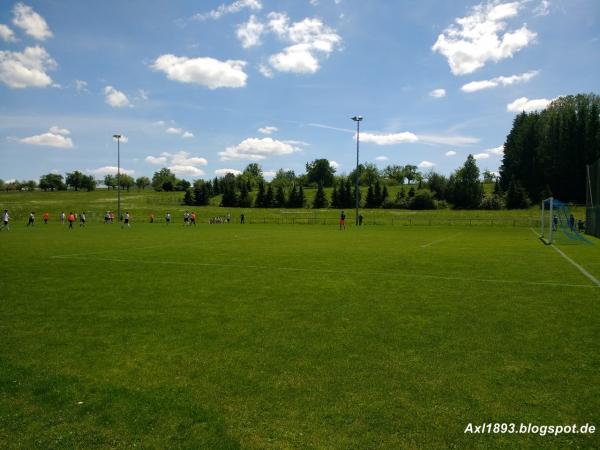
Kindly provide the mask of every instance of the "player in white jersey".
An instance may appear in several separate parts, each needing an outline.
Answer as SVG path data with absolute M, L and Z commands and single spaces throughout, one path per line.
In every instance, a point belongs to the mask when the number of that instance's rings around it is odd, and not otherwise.
M 0 227 L 0 231 L 4 230 L 5 228 L 8 232 L 10 230 L 9 223 L 9 221 L 10 217 L 7 209 L 5 209 L 2 215 L 3 225 L 1 229 Z

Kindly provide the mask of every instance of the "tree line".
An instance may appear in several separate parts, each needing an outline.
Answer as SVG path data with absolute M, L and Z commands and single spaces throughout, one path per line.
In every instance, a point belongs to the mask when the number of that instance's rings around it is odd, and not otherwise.
M 517 115 L 504 145 L 504 156 L 500 170 L 501 178 L 500 182 L 502 191 L 506 193 L 508 207 L 522 207 L 550 196 L 569 202 L 582 203 L 586 201 L 586 166 L 595 162 L 600 158 L 600 97 L 593 94 L 581 94 L 557 98 L 542 112 L 523 112 Z

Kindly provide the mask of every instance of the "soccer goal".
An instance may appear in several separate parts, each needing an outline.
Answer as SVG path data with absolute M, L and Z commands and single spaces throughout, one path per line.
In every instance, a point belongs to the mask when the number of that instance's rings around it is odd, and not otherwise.
M 585 238 L 581 232 L 581 220 L 576 219 L 567 204 L 552 197 L 542 200 L 541 215 L 541 225 L 540 238 L 545 244 L 549 245 L 554 243 L 569 244 L 585 243 L 590 244 L 591 242 Z

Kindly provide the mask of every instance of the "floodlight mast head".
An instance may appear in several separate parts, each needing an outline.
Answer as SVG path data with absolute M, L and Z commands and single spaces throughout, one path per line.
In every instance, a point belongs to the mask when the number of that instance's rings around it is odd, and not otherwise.
M 361 116 L 355 116 L 350 119 L 354 120 L 352 121 L 359 122 L 363 120 L 363 117 Z

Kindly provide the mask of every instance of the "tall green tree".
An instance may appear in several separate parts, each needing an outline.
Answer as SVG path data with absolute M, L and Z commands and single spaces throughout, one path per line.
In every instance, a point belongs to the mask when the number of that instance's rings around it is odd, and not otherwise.
M 451 177 L 449 182 L 451 195 L 450 201 L 453 203 L 455 208 L 462 209 L 474 209 L 478 208 L 483 198 L 483 186 L 480 180 L 480 173 L 475 160 L 473 156 L 469 154 L 463 166 L 456 171 Z
M 328 159 L 316 159 L 311 162 L 306 164 L 306 169 L 307 181 L 318 185 L 320 184 L 325 187 L 329 187 L 333 184 L 335 169 L 330 163 Z
M 154 173 L 152 180 L 152 186 L 155 190 L 160 191 L 172 191 L 176 183 L 176 178 L 169 168 L 161 168 L 160 170 Z
M 274 206 L 278 208 L 284 208 L 286 204 L 285 191 L 284 193 L 283 186 L 279 185 L 280 186 L 277 186 L 274 203 Z
M 137 188 L 142 190 L 151 185 L 151 181 L 148 177 L 144 176 L 140 176 L 142 177 L 138 177 L 135 181 L 135 184 Z
M 328 206 L 328 202 L 325 193 L 324 189 L 322 184 L 318 184 L 317 191 L 314 198 L 313 203 L 313 208 L 316 209 L 320 209 L 325 208 Z
M 72 188 L 76 191 L 78 191 L 82 186 L 83 179 L 84 175 L 83 173 L 77 170 L 73 171 L 75 172 L 67 173 L 66 176 L 66 184 Z
M 65 190 L 66 186 L 63 180 L 63 176 L 59 174 L 53 173 L 49 173 L 40 177 L 39 185 L 40 189 L 45 191 L 50 190 L 50 191 L 61 190 Z

